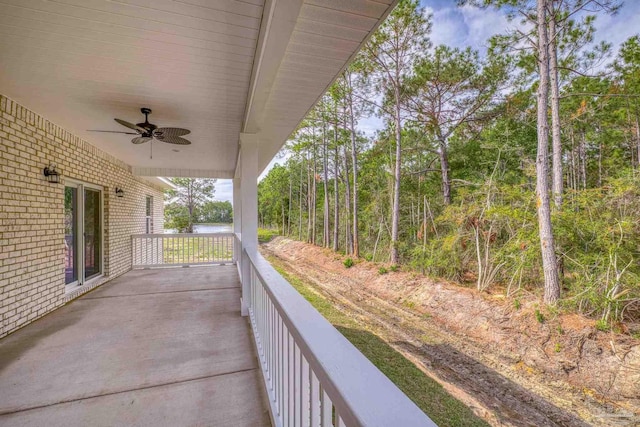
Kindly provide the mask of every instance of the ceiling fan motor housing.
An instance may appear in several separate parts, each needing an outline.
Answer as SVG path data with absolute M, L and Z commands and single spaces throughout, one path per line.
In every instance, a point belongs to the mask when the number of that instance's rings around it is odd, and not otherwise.
M 157 127 L 157 126 L 148 122 L 148 115 L 152 113 L 152 109 L 145 107 L 141 107 L 141 111 L 145 116 L 145 122 L 141 123 L 137 123 L 136 125 L 146 130 L 147 131 L 143 136 L 147 137 L 151 137 L 152 133 Z

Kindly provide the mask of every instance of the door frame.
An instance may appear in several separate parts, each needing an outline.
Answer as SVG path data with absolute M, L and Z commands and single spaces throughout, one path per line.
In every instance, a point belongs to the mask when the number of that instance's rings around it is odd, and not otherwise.
M 78 250 L 78 280 L 64 286 L 82 286 L 90 282 L 101 278 L 104 274 L 104 260 L 105 256 L 104 249 L 104 217 L 104 187 L 97 185 L 70 178 L 65 178 L 65 187 L 75 187 L 77 190 L 77 225 L 76 223 L 77 235 L 75 240 Z M 84 222 L 85 188 L 98 191 L 100 196 L 99 206 L 100 218 L 100 256 L 98 262 L 100 272 L 89 279 L 85 278 L 85 240 L 84 233 L 85 233 Z
M 73 243 L 75 247 L 69 250 L 73 250 L 73 257 L 74 269 L 77 269 L 76 274 L 76 280 L 66 284 L 66 277 L 65 280 L 65 287 L 79 286 L 81 282 L 82 257 L 79 253 L 82 246 L 80 223 L 82 205 L 79 201 L 80 197 L 81 189 L 80 185 L 76 181 L 65 179 L 65 193 L 66 191 L 66 187 L 73 188 L 76 190 L 75 204 L 72 208 L 74 212 L 75 222 L 73 225 L 75 232 Z

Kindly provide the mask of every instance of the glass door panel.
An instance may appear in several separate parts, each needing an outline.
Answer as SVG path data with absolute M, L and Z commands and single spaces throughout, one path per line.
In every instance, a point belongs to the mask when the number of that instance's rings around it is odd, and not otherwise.
M 79 272 L 78 271 L 78 244 L 78 212 L 77 208 L 78 200 L 78 188 L 74 187 L 65 187 L 65 207 L 64 216 L 65 238 L 65 284 L 70 284 L 78 281 Z
M 83 211 L 84 217 L 84 221 L 83 225 L 84 231 L 84 276 L 85 280 L 89 279 L 101 273 L 101 260 L 102 256 L 101 251 L 102 248 L 101 237 L 102 232 L 101 227 L 101 191 L 85 187 L 84 192 L 84 207 Z

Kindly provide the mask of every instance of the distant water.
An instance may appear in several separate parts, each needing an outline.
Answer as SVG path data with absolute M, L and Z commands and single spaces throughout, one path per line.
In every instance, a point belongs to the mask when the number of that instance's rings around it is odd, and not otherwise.
M 229 233 L 233 232 L 233 224 L 194 224 L 194 233 Z M 165 229 L 164 233 L 175 234 L 177 230 L 171 229 Z

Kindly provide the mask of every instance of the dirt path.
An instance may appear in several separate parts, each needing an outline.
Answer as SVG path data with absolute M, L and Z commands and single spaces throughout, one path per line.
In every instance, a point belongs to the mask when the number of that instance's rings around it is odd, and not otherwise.
M 407 273 L 392 273 L 381 279 L 376 266 L 364 262 L 348 270 L 342 266 L 342 259 L 332 252 L 306 244 L 279 238 L 261 248 L 267 256 L 276 257 L 286 270 L 297 275 L 347 314 L 366 324 L 378 335 L 416 364 L 422 370 L 442 384 L 446 389 L 494 426 L 640 426 L 639 414 L 617 403 L 605 403 L 588 390 L 586 394 L 577 388 L 542 371 L 530 359 L 533 353 L 543 360 L 546 355 L 544 344 L 554 335 L 542 328 L 531 328 L 527 337 L 519 337 L 520 345 L 529 338 L 534 342 L 526 345 L 540 349 L 521 351 L 515 350 L 509 345 L 494 345 L 508 341 L 509 330 L 514 329 L 509 311 L 504 305 L 488 303 L 468 289 L 438 283 Z M 424 289 L 425 281 L 438 295 L 453 292 L 464 295 L 468 302 L 454 301 L 452 295 L 445 299 L 448 305 L 442 310 L 441 303 Z M 486 334 L 495 335 L 489 344 L 478 340 L 477 333 L 470 324 L 484 328 Z M 582 335 L 569 334 L 568 340 L 573 340 Z M 582 348 L 588 340 L 584 339 L 582 343 L 576 343 Z M 502 322 L 504 327 L 494 327 Z

